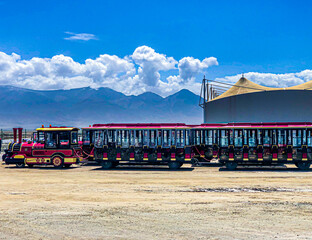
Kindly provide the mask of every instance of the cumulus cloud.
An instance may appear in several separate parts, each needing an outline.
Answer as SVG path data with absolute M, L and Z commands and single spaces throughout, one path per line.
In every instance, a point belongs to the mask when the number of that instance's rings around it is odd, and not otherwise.
M 128 95 L 137 95 L 147 91 L 151 91 L 161 95 L 166 96 L 182 89 L 186 88 L 196 93 L 199 93 L 200 83 L 196 81 L 196 76 L 204 71 L 209 67 L 213 65 L 217 65 L 217 61 L 214 57 L 206 58 L 202 61 L 190 57 L 186 57 L 178 61 L 173 58 L 157 52 L 153 49 L 147 46 L 141 46 L 134 50 L 133 54 L 129 56 L 121 57 L 114 55 L 103 54 L 94 59 L 87 59 L 82 63 L 77 62 L 68 56 L 60 55 L 53 56 L 52 58 L 41 58 L 35 57 L 28 60 L 24 60 L 16 53 L 8 54 L 0 51 L 0 85 L 11 85 L 26 88 L 40 90 L 68 89 L 84 87 L 90 87 L 95 88 L 104 87 L 108 87 Z M 161 77 L 162 73 L 167 77 Z
M 172 57 L 167 57 L 166 55 L 157 53 L 156 54 L 155 50 L 147 46 L 142 46 L 137 48 L 131 56 L 134 61 L 137 65 L 139 65 L 138 71 L 138 75 L 141 80 L 145 83 L 150 86 L 155 86 L 158 84 L 160 79 L 160 75 L 159 71 L 166 71 L 177 68 L 176 67 L 177 61 Z
M 301 84 L 305 82 L 310 81 L 312 80 L 312 70 L 305 70 L 300 72 L 294 73 L 277 74 L 269 73 L 263 73 L 253 72 L 245 73 L 244 76 L 251 81 L 264 86 L 273 87 L 277 87 L 281 88 L 293 86 Z M 227 76 L 223 78 L 218 78 L 215 80 L 226 82 L 233 83 L 237 82 L 240 78 L 242 76 L 239 74 L 237 75 L 231 76 Z
M 86 33 L 78 33 L 68 32 L 64 32 L 69 35 L 71 35 L 63 39 L 68 40 L 77 40 L 86 41 L 93 40 L 97 40 L 97 38 L 94 34 Z
M 178 64 L 179 71 L 181 78 L 185 81 L 189 80 L 195 77 L 196 77 L 196 75 L 200 73 L 205 69 L 209 67 L 214 65 L 218 65 L 218 62 L 216 58 L 214 57 L 205 58 L 203 61 L 198 60 L 200 59 L 195 59 L 192 57 L 185 57 L 181 59 Z

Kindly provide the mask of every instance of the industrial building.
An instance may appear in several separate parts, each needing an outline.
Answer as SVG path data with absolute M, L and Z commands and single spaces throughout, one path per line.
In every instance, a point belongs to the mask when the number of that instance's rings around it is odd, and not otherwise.
M 296 86 L 285 88 L 275 88 L 262 86 L 250 81 L 243 76 L 242 78 L 227 90 L 218 95 L 216 89 L 220 88 L 220 84 L 212 84 L 203 80 L 202 97 L 204 100 L 201 104 L 204 110 L 204 123 L 233 123 L 276 122 L 308 122 L 312 121 L 312 81 L 307 82 Z

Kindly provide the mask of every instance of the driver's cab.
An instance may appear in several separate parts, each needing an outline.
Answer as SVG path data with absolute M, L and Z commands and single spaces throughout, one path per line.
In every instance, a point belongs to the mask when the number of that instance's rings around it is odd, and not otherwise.
M 78 128 L 56 127 L 51 127 L 47 128 L 38 128 L 36 133 L 35 131 L 33 137 L 34 142 L 42 144 L 44 144 L 44 148 L 49 149 L 69 149 L 78 146 Z

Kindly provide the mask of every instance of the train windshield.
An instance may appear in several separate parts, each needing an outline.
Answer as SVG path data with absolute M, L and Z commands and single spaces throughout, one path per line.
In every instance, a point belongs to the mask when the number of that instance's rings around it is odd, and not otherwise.
M 55 132 L 46 132 L 46 140 L 45 142 L 46 148 L 56 148 L 57 144 L 57 133 Z
M 59 148 L 69 148 L 70 142 L 70 132 L 59 132 L 58 134 L 59 144 Z

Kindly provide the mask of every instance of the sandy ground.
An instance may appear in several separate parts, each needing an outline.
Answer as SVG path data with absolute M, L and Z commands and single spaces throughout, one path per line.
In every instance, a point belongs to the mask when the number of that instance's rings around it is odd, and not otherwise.
M 19 169 L 12 166 L 0 165 L 0 239 L 163 239 L 303 239 L 312 239 L 312 171 L 301 172 L 294 168 L 275 170 L 262 169 L 230 171 L 220 171 L 218 167 L 184 168 L 178 171 L 170 171 L 166 168 L 121 167 L 114 170 L 103 170 L 96 166 L 75 167 L 70 169 L 58 170 L 48 167 Z

